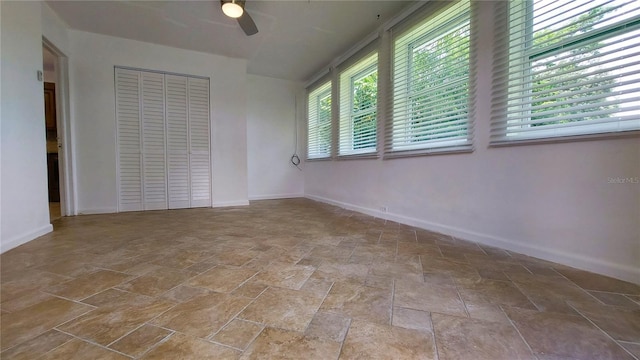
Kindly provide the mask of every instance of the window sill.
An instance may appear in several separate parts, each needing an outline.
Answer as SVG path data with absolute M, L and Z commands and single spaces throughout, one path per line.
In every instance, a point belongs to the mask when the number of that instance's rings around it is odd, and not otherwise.
M 306 157 L 305 162 L 316 162 L 327 161 L 331 161 L 332 159 L 332 157 L 328 156 L 329 157 L 310 158 L 307 158 Z
M 349 160 L 370 159 L 378 159 L 380 158 L 379 154 L 376 152 L 374 153 L 358 154 L 340 155 L 336 158 L 339 160 Z
M 475 150 L 472 145 L 466 145 L 462 146 L 444 147 L 438 148 L 434 148 L 415 150 L 391 151 L 385 152 L 383 159 L 387 160 L 390 159 L 423 156 L 441 155 L 458 154 L 471 153 Z
M 531 145 L 555 143 L 561 143 L 598 140 L 614 139 L 636 137 L 640 137 L 640 130 L 629 130 L 631 131 L 613 132 L 593 134 L 575 135 L 562 136 L 539 138 L 514 138 L 506 140 L 505 139 L 499 140 L 492 140 L 488 147 L 503 147 L 514 146 Z

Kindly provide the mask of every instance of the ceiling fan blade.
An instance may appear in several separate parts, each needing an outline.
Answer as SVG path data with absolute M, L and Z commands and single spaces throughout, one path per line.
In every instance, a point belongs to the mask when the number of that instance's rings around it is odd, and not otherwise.
M 255 23 L 251 17 L 247 12 L 245 9 L 242 16 L 237 19 L 238 23 L 247 36 L 250 36 L 255 34 L 259 31 Z

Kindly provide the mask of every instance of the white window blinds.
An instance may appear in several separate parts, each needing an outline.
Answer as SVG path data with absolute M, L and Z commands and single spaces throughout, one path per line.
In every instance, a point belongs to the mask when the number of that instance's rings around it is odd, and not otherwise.
M 331 109 L 332 105 L 331 86 L 331 81 L 327 81 L 308 93 L 307 122 L 307 159 L 312 159 L 327 158 L 331 156 L 332 130 L 331 121 L 332 123 Z
M 514 141 L 627 131 L 640 129 L 640 0 L 603 0 L 587 1 L 547 0 L 525 1 L 520 0 L 498 4 L 497 11 L 501 13 L 496 24 L 496 42 L 491 144 L 507 143 Z
M 377 149 L 377 105 L 378 83 L 378 52 L 368 55 L 340 73 L 339 77 L 340 101 L 339 132 L 338 138 L 339 146 L 339 155 L 358 155 L 375 153 Z
M 385 156 L 400 156 L 427 153 L 437 151 L 469 151 L 472 145 L 471 113 L 473 77 L 471 67 L 473 54 L 471 36 L 471 6 L 469 0 L 463 0 L 446 5 L 411 28 L 393 35 L 392 100 L 392 120 L 387 126 L 385 140 Z

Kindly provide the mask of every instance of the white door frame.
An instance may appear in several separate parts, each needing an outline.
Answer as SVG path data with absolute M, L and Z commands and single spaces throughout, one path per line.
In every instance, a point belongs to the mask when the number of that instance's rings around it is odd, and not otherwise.
M 70 105 L 69 96 L 69 81 L 68 60 L 67 56 L 58 49 L 54 44 L 43 36 L 43 46 L 56 56 L 55 66 L 56 84 L 56 105 L 57 137 L 59 156 L 59 162 L 60 204 L 62 216 L 70 216 L 77 215 L 77 195 L 75 185 L 75 162 L 73 156 L 73 145 L 71 133 Z

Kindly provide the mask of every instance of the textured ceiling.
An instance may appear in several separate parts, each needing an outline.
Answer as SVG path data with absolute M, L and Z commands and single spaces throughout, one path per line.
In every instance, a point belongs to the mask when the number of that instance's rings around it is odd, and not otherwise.
M 341 1 L 313 0 L 303 1 L 289 0 L 273 1 L 247 0 L 246 10 L 251 15 L 259 29 L 259 33 L 248 38 L 234 20 L 222 15 L 219 0 L 206 1 L 47 1 L 48 5 L 72 28 L 80 30 L 226 56 L 248 59 L 248 73 L 292 80 L 306 80 L 336 57 L 340 55 L 414 1 Z

